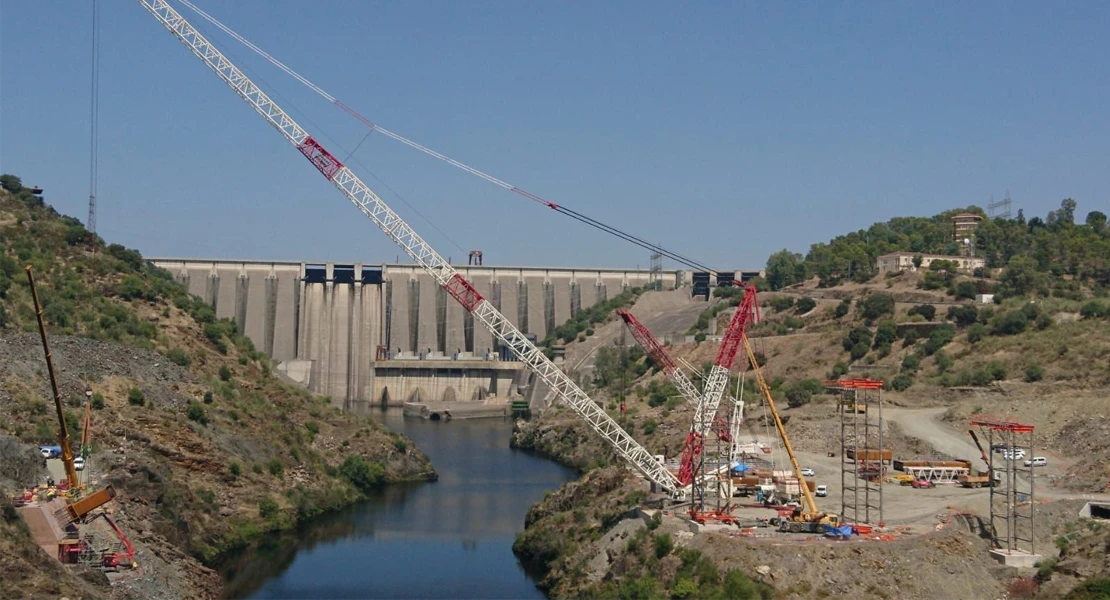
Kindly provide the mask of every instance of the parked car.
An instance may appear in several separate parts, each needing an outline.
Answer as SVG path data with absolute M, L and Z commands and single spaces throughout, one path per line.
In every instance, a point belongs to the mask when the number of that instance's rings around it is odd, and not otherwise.
M 827 485 L 818 485 L 815 489 L 816 496 L 821 497 L 828 497 L 828 489 Z
M 1034 457 L 1030 460 L 1025 461 L 1025 466 L 1039 467 L 1047 465 L 1047 461 L 1046 457 Z
M 932 481 L 925 479 L 921 479 L 919 478 L 914 480 L 911 484 L 913 488 L 920 489 L 926 489 L 935 487 L 935 485 Z
M 815 471 L 811 468 L 807 467 L 801 469 L 801 475 L 807 477 L 811 477 L 815 476 Z
M 82 471 L 85 465 L 85 460 L 83 456 L 78 456 L 74 458 L 74 468 L 78 471 Z
M 1010 449 L 1008 445 L 999 443 L 1001 444 L 994 444 L 991 448 L 993 452 L 1002 452 L 1006 451 Z

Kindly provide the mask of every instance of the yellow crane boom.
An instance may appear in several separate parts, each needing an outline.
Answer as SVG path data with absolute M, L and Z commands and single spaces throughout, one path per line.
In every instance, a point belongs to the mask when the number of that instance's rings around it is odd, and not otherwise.
M 777 430 L 785 448 L 795 474 L 798 479 L 804 500 L 805 507 L 802 517 L 806 519 L 813 518 L 821 515 L 811 494 L 805 480 L 793 449 L 791 445 L 775 405 L 771 391 L 761 373 L 755 353 L 746 334 L 743 339 L 745 349 L 748 355 L 759 388 L 768 405 Z
M 74 457 L 70 442 L 63 410 L 62 397 L 57 383 L 51 351 L 48 342 L 43 316 L 43 312 L 39 300 L 32 271 L 32 267 L 29 265 L 25 267 L 29 283 L 48 369 L 49 377 L 53 392 L 59 426 L 58 438 L 61 449 L 61 459 L 64 465 L 70 489 L 79 494 L 81 488 L 74 464 Z

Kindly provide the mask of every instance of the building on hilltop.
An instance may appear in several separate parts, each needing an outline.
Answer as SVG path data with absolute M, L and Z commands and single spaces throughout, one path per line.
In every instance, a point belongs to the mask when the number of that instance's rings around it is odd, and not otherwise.
M 976 230 L 983 217 L 979 215 L 971 213 L 961 213 L 956 215 L 952 218 L 953 226 L 953 239 L 960 242 L 965 239 L 969 239 L 973 237 Z
M 985 267 L 985 259 L 977 257 L 969 257 L 923 254 L 907 252 L 895 252 L 879 256 L 877 262 L 879 273 L 885 273 L 895 271 L 916 271 L 913 260 L 915 256 L 921 256 L 921 269 L 927 269 L 933 261 L 942 260 L 950 261 L 956 264 L 959 270 L 970 273 L 977 268 Z

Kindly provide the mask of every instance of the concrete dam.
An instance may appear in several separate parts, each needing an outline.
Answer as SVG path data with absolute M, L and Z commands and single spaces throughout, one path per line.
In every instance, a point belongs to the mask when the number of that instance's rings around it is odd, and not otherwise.
M 231 319 L 287 375 L 341 404 L 370 401 L 398 405 L 408 401 L 456 402 L 513 397 L 528 389 L 529 373 L 498 348 L 497 340 L 417 265 L 165 258 L 151 260 L 212 306 L 218 317 Z M 458 271 L 519 328 L 539 340 L 580 311 L 628 289 L 659 281 L 663 289 L 687 287 L 694 277 L 687 271 L 672 270 L 470 266 L 457 266 Z M 736 278 L 752 277 L 758 271 L 736 271 Z

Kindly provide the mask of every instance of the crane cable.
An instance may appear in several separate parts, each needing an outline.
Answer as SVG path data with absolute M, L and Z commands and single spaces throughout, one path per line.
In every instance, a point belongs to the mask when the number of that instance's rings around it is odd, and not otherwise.
M 579 212 L 548 200 L 452 158 L 410 139 L 384 128 L 373 122 L 289 67 L 188 0 L 178 0 L 185 6 L 207 21 L 238 41 L 275 66 L 370 128 L 371 132 L 376 132 L 449 164 L 507 190 L 599 230 L 698 270 L 716 273 L 715 270 L 696 260 L 669 250 L 635 235 L 611 226 Z
M 91 233 L 96 234 L 96 198 L 98 183 L 98 140 L 99 108 L 99 13 L 97 0 L 92 0 L 92 24 L 90 99 L 90 163 L 88 215 L 86 225 L 87 230 Z

